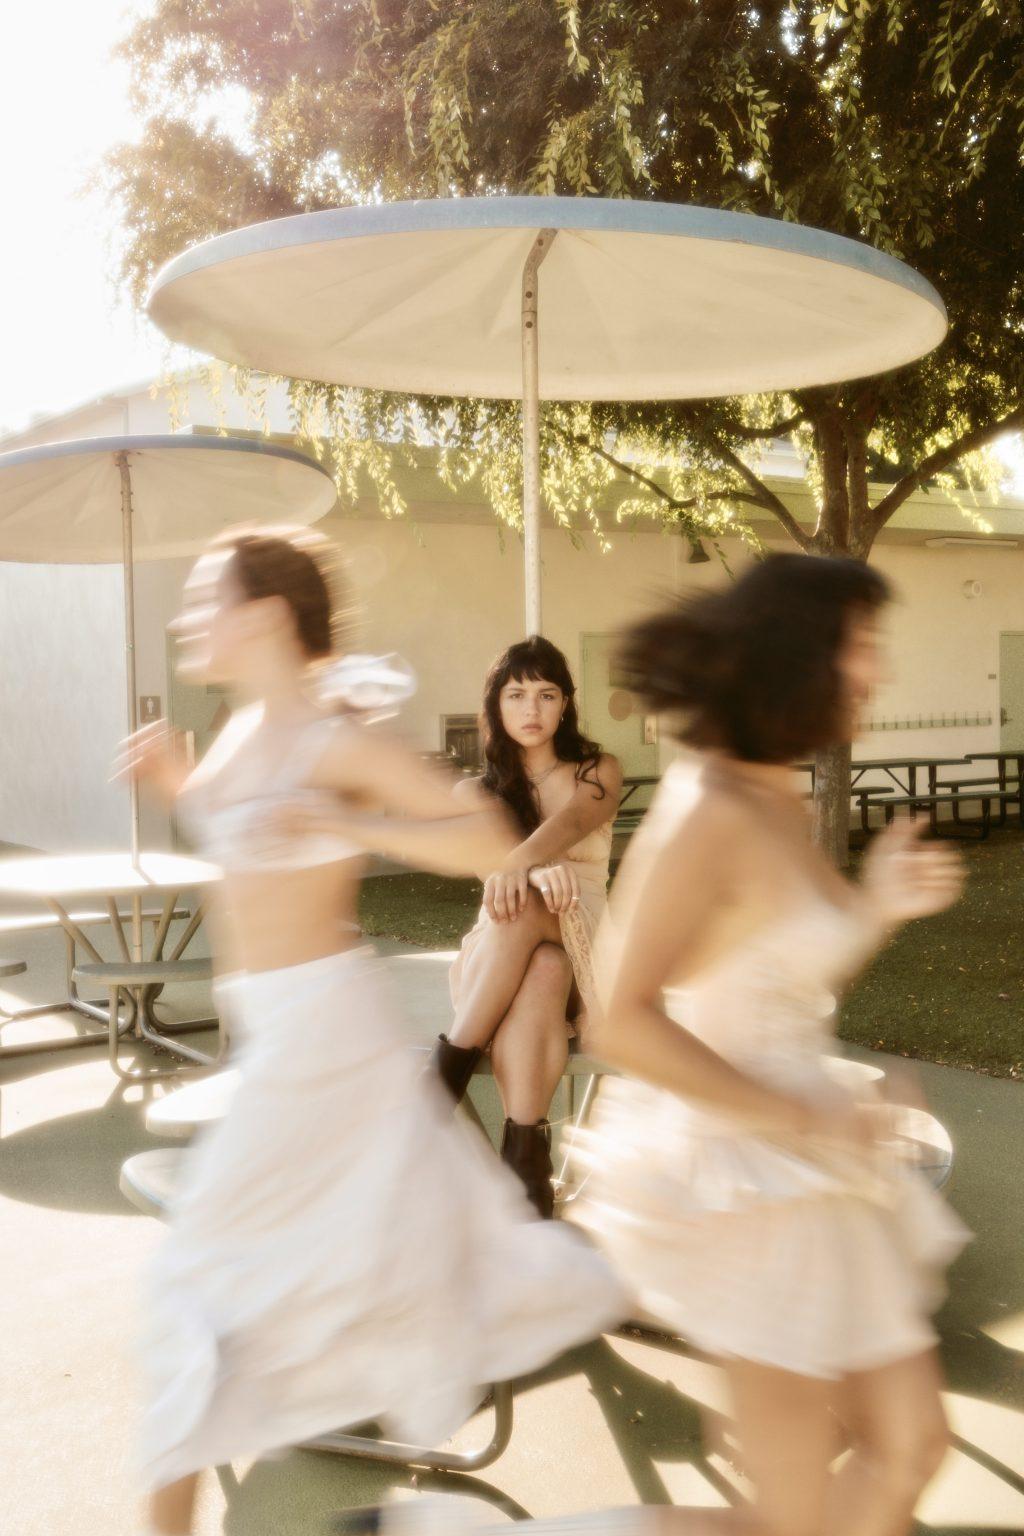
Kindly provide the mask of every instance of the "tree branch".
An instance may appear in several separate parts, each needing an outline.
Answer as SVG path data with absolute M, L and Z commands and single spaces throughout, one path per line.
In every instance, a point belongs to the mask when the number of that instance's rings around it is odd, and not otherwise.
M 807 420 L 807 416 L 802 410 L 788 417 L 764 427 L 757 427 L 730 424 L 728 430 L 730 434 L 747 441 L 771 440 L 788 435 Z
M 567 433 L 561 433 L 571 442 L 592 452 L 617 469 L 648 488 L 675 510 L 688 510 L 707 501 L 735 501 L 759 507 L 772 513 L 782 524 L 798 546 L 806 552 L 812 549 L 811 540 L 778 496 L 731 450 L 722 446 L 716 446 L 716 454 L 747 482 L 750 491 L 724 489 L 682 501 L 674 497 L 652 479 L 590 440 Z
M 804 552 L 809 552 L 813 548 L 811 537 L 805 533 L 784 503 L 736 453 L 722 446 L 717 446 L 715 450 L 724 461 L 746 480 L 753 494 L 755 504 L 772 513 Z
M 1020 405 L 1003 417 L 978 427 L 964 434 L 947 447 L 937 450 L 923 460 L 916 469 L 902 477 L 872 510 L 873 529 L 876 534 L 911 495 L 935 475 L 940 473 L 970 452 L 976 451 L 1004 433 L 1024 427 L 1024 405 Z

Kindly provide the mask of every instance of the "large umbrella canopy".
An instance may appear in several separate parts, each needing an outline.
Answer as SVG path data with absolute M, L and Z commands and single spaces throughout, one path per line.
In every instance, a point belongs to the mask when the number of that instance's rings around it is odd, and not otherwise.
M 677 204 L 589 198 L 493 197 L 399 203 L 325 210 L 244 228 L 197 245 L 170 262 L 157 276 L 149 300 L 149 314 L 171 338 L 220 357 L 282 375 L 339 384 L 446 395 L 523 399 L 525 579 L 527 630 L 541 629 L 539 399 L 701 399 L 819 385 L 886 371 L 918 358 L 938 344 L 947 330 L 944 304 L 929 283 L 907 265 L 863 243 L 783 221 Z
M 334 482 L 321 465 L 293 450 L 254 439 L 169 435 L 85 439 L 44 445 L 0 455 L 0 560 L 67 564 L 123 561 L 123 517 L 120 454 L 125 456 L 130 475 L 133 512 L 132 541 L 136 558 L 167 558 L 192 554 L 224 527 L 236 522 L 312 523 L 329 511 L 335 500 Z
M 444 200 L 340 208 L 256 224 L 204 242 L 171 261 L 155 279 L 149 314 L 169 336 L 209 353 L 283 375 L 407 392 L 513 398 L 522 395 L 521 277 L 538 230 L 558 231 L 544 262 L 539 291 L 539 394 L 541 399 L 676 399 L 794 388 L 877 373 L 911 361 L 937 345 L 947 329 L 943 303 L 928 281 L 903 263 L 860 242 L 774 219 L 675 204 L 580 198 L 511 197 Z
M 48 444 L 0 455 L 0 559 L 22 562 L 61 563 L 122 562 L 124 573 L 125 643 L 128 730 L 135 731 L 138 721 L 135 659 L 134 560 L 196 553 L 214 534 L 235 523 L 312 523 L 329 511 L 337 497 L 332 477 L 317 463 L 292 449 L 245 438 L 167 435 L 86 439 Z M 139 852 L 139 805 L 136 785 L 131 786 L 131 852 L 136 859 Z M 138 902 L 134 903 L 133 948 L 141 954 L 141 922 Z

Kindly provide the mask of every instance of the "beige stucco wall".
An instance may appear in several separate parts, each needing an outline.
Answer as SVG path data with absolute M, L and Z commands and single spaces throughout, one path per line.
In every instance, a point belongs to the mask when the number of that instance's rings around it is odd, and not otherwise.
M 0 719 L 0 839 L 53 849 L 116 846 L 127 840 L 127 809 L 123 792 L 108 783 L 108 766 L 124 720 L 120 571 L 112 567 L 1 567 L 0 576 Z M 421 687 L 401 723 L 417 747 L 438 748 L 441 713 L 476 711 L 483 673 L 495 653 L 521 634 L 521 549 L 515 537 L 502 544 L 494 527 L 347 520 L 332 527 L 348 555 L 362 609 L 361 642 L 371 649 L 397 649 L 416 667 Z M 894 581 L 899 597 L 889 616 L 892 673 L 875 702 L 874 719 L 990 713 L 992 725 L 870 732 L 857 745 L 861 755 L 963 755 L 998 743 L 999 631 L 1024 629 L 1024 557 L 1016 551 L 950 550 L 889 546 L 878 549 L 875 562 Z M 551 530 L 544 536 L 545 630 L 578 668 L 581 633 L 616 629 L 663 592 L 723 579 L 718 565 L 689 566 L 679 541 L 654 533 L 618 536 L 610 556 Z M 139 688 L 167 699 L 165 627 L 175 611 L 185 566 L 142 564 L 137 579 Z M 151 843 L 166 839 L 165 819 L 150 810 L 144 832 Z M 981 595 L 966 599 L 962 588 L 969 579 L 981 582 Z
M 108 783 L 108 765 L 124 722 L 121 576 L 113 567 L 25 567 L 0 564 L 0 839 L 53 849 L 125 845 L 128 807 L 123 791 Z M 400 723 L 417 747 L 438 749 L 441 714 L 476 712 L 484 670 L 500 649 L 521 635 L 522 590 L 521 545 L 513 533 L 504 538 L 476 509 L 452 507 L 439 522 L 437 505 L 416 510 L 409 519 L 390 523 L 377 516 L 334 518 L 327 524 L 348 555 L 363 614 L 361 641 L 368 649 L 398 650 L 417 668 L 421 688 Z M 900 596 L 889 617 L 893 673 L 875 702 L 875 721 L 981 713 L 992 725 L 871 731 L 856 746 L 861 756 L 959 755 L 995 746 L 999 737 L 999 635 L 1002 630 L 1024 630 L 1024 550 L 946 549 L 882 543 L 873 559 L 892 579 Z M 545 630 L 579 668 L 581 634 L 613 631 L 662 593 L 724 579 L 718 563 L 690 566 L 680 540 L 656 532 L 614 533 L 612 554 L 602 554 L 590 538 L 576 549 L 564 533 L 550 530 L 543 535 Z M 168 697 L 165 630 L 175 610 L 186 566 L 177 562 L 139 565 L 137 579 L 139 692 Z M 4 443 L 6 448 L 82 436 L 168 431 L 168 402 L 141 389 L 95 402 Z M 957 510 L 940 498 L 920 496 L 899 513 L 903 530 L 970 532 Z M 206 385 L 194 381 L 185 391 L 184 423 L 218 424 Z M 225 388 L 223 424 L 235 428 L 256 427 L 251 409 Z M 1000 532 L 1024 537 L 1024 505 L 1006 504 L 995 519 Z M 151 845 L 167 840 L 167 819 L 150 808 L 144 816 L 144 837 Z M 270 422 L 285 431 L 288 418 L 282 390 L 270 400 Z M 801 516 L 803 487 L 791 480 L 785 493 Z M 981 582 L 981 595 L 966 599 L 962 588 L 970 580 Z M 742 550 L 726 545 L 733 567 L 743 564 Z

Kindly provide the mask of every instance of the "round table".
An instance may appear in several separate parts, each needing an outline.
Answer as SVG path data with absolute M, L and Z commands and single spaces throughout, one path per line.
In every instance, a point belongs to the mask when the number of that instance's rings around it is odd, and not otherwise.
M 126 852 L 17 856 L 0 860 L 0 896 L 19 896 L 41 903 L 55 915 L 65 935 L 68 949 L 67 996 L 53 1004 L 39 1005 L 10 1016 L 12 1021 L 51 1012 L 72 1011 L 110 1027 L 109 1007 L 80 998 L 72 976 L 79 949 L 98 963 L 104 959 L 84 930 L 77 904 L 86 899 L 104 907 L 122 959 L 142 960 L 142 906 L 145 896 L 155 897 L 160 907 L 147 960 L 179 960 L 198 930 L 204 913 L 201 904 L 196 907 L 168 957 L 163 952 L 181 891 L 208 887 L 220 878 L 220 869 L 204 861 L 175 853 L 145 851 L 134 858 Z M 137 1034 L 174 1050 L 174 1044 L 162 1033 L 152 1007 L 154 987 L 135 988 L 130 1013 L 120 1033 L 134 1028 Z M 4 1054 L 59 1049 L 93 1041 L 98 1037 L 92 1035 L 2 1048 Z M 183 1027 L 210 1026 L 215 1020 L 190 1020 Z M 120 909 L 125 900 L 131 905 L 128 914 Z

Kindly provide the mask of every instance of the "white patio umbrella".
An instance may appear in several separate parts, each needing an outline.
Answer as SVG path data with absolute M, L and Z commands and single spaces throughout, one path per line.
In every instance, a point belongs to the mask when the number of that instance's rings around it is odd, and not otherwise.
M 170 434 L 87 439 L 49 444 L 0 455 L 0 559 L 17 563 L 123 563 L 128 731 L 138 728 L 135 652 L 134 560 L 191 555 L 222 529 L 235 523 L 313 523 L 328 512 L 337 498 L 332 478 L 318 463 L 291 449 L 255 439 Z M 137 789 L 131 786 L 131 853 L 136 860 L 139 852 L 139 809 Z
M 538 400 L 694 399 L 822 384 L 878 373 L 908 363 L 934 348 L 946 332 L 942 299 L 924 278 L 901 262 L 860 242 L 773 219 L 674 204 L 588 198 L 493 197 L 348 207 L 285 218 L 237 230 L 190 248 L 160 271 L 149 298 L 149 314 L 170 337 L 221 358 L 291 377 L 407 392 L 523 399 L 527 630 L 541 629 Z

